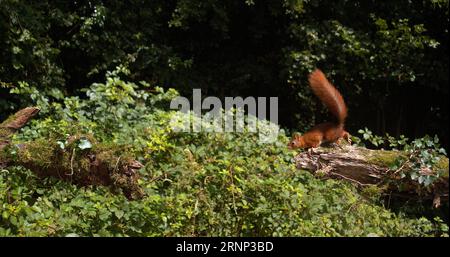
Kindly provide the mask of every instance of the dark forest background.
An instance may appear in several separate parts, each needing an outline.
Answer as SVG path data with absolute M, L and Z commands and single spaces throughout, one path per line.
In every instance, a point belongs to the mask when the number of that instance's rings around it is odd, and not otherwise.
M 411 138 L 437 134 L 447 149 L 449 144 L 448 131 L 448 0 L 396 1 L 352 1 L 286 0 L 278 1 L 240 0 L 227 1 L 217 0 L 188 0 L 68 1 L 46 0 L 34 1 L 0 0 L 0 120 L 19 108 L 30 103 L 9 91 L 14 88 L 35 88 L 56 102 L 64 95 L 81 95 L 81 89 L 88 87 L 91 83 L 104 81 L 105 73 L 120 65 L 128 67 L 131 71 L 127 79 L 133 81 L 145 80 L 153 85 L 176 88 L 182 95 L 190 96 L 193 88 L 201 88 L 203 95 L 228 96 L 278 96 L 280 105 L 280 124 L 292 131 L 303 131 L 317 122 L 329 118 L 326 110 L 311 93 L 306 80 L 308 72 L 318 66 L 325 72 L 342 93 L 349 107 L 348 130 L 355 135 L 358 129 L 367 127 L 376 134 L 406 135 Z

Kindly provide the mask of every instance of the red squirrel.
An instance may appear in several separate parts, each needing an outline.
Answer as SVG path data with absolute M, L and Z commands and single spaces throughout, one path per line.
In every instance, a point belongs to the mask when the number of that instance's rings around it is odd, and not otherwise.
M 316 125 L 304 134 L 302 135 L 295 134 L 293 138 L 288 145 L 289 149 L 304 148 L 314 148 L 318 147 L 323 143 L 336 143 L 341 137 L 348 141 L 350 140 L 350 136 L 348 132 L 344 130 L 344 125 L 347 114 L 347 108 L 342 96 L 339 92 L 327 79 L 322 71 L 317 69 L 311 73 L 308 78 L 311 89 L 314 93 L 329 110 L 337 120 L 336 122 L 327 122 Z

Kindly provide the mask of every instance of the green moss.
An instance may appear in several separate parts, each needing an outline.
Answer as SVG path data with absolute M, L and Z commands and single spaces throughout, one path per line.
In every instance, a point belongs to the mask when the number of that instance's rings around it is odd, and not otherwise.
M 55 159 L 54 152 L 56 146 L 51 141 L 44 139 L 37 139 L 33 141 L 28 142 L 26 148 L 21 149 L 19 154 L 20 158 L 20 162 L 27 163 L 33 163 L 33 164 L 43 168 L 49 167 Z
M 377 165 L 381 166 L 388 167 L 394 164 L 399 158 L 406 159 L 406 157 L 405 153 L 398 151 L 386 151 L 382 150 L 374 151 L 370 151 L 370 153 L 368 149 L 367 157 L 368 155 L 367 162 Z
M 440 175 L 444 178 L 448 178 L 449 176 L 449 159 L 447 157 L 443 157 L 443 155 L 438 162 L 433 166 L 433 170 L 444 171 L 442 175 Z
M 385 188 L 380 187 L 376 185 L 370 185 L 363 187 L 363 188 L 361 193 L 367 197 L 376 198 L 380 197 L 383 192 Z
M 6 128 L 1 128 L 0 126 L 0 139 L 4 139 L 8 138 L 11 134 L 11 130 Z
M 81 170 L 88 171 L 90 170 L 90 162 L 87 158 L 83 158 L 85 159 L 80 160 L 79 165 Z

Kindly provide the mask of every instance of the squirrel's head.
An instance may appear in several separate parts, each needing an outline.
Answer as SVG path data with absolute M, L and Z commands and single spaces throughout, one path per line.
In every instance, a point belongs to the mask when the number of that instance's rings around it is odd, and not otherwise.
M 288 144 L 288 148 L 290 149 L 303 148 L 305 143 L 303 138 L 300 134 L 296 133 L 293 136 L 293 137 Z

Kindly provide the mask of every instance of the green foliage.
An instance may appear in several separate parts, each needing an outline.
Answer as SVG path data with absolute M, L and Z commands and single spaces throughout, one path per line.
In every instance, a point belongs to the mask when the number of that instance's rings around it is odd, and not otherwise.
M 406 158 L 404 156 L 400 156 L 392 162 L 390 169 L 400 173 L 402 178 L 406 178 L 416 182 L 426 187 L 430 185 L 435 181 L 444 176 L 448 179 L 448 158 L 447 160 L 447 164 L 443 164 L 445 160 L 446 153 L 445 149 L 440 147 L 438 135 L 431 137 L 427 135 L 422 138 L 418 138 L 409 143 L 408 139 L 402 134 L 398 140 L 388 134 L 384 137 L 375 135 L 367 128 L 357 131 L 363 136 L 363 140 L 370 143 L 376 147 L 380 147 L 385 146 L 393 150 L 399 150 L 404 151 Z M 358 138 L 357 142 L 362 146 L 366 145 Z
M 30 90 L 34 88 L 44 95 L 54 98 L 56 94 L 75 95 L 86 85 L 102 80 L 107 71 L 120 64 L 125 64 L 131 69 L 127 76 L 136 81 L 150 81 L 166 88 L 176 88 L 182 95 L 189 95 L 192 88 L 202 88 L 207 94 L 220 96 L 237 95 L 280 96 L 283 112 L 289 114 L 279 120 L 291 129 L 313 125 L 327 113 L 316 101 L 306 84 L 306 74 L 315 67 L 322 68 L 343 93 L 350 110 L 349 130 L 369 125 L 372 120 L 367 114 L 389 109 L 370 127 L 378 129 L 377 134 L 396 130 L 396 124 L 387 121 L 403 116 L 418 115 L 416 110 L 408 109 L 409 101 L 415 95 L 423 105 L 427 127 L 422 129 L 419 121 L 413 120 L 415 128 L 409 124 L 399 124 L 409 137 L 419 128 L 421 135 L 436 130 L 444 143 L 447 129 L 440 124 L 447 122 L 448 74 L 448 0 L 409 1 L 405 0 L 383 2 L 342 0 L 329 2 L 325 1 L 288 0 L 278 1 L 222 0 L 194 1 L 181 0 L 127 1 L 73 1 L 69 3 L 52 0 L 33 2 L 10 0 L 1 0 L 0 18 L 0 105 L 0 118 L 4 118 L 14 108 L 28 104 L 8 92 L 9 88 L 23 89 L 18 83 L 23 83 Z
M 358 133 L 362 135 L 364 141 L 368 142 L 372 145 L 376 147 L 381 147 L 385 146 L 389 148 L 390 149 L 396 150 L 405 148 L 409 139 L 403 135 L 401 135 L 398 139 L 386 133 L 385 137 L 374 135 L 373 132 L 366 127 L 366 128 L 358 130 Z M 356 137 L 353 137 L 354 142 L 362 146 L 366 147 L 366 146 L 361 140 L 361 139 L 355 136 Z M 436 139 L 436 144 L 438 143 L 438 139 Z M 444 150 L 443 148 L 441 151 Z
M 437 136 L 433 138 L 426 136 L 423 138 L 415 139 L 410 145 L 406 145 L 405 148 L 406 151 L 409 155 L 409 161 L 408 165 L 411 170 L 407 174 L 403 173 L 402 176 L 409 176 L 412 180 L 416 181 L 420 184 L 423 184 L 425 187 L 431 185 L 435 181 L 445 175 L 447 176 L 446 178 L 448 179 L 448 160 L 447 163 L 447 167 L 438 165 L 442 160 L 442 155 L 446 155 L 445 149 L 439 147 L 439 140 Z M 438 172 L 433 173 L 432 170 L 436 170 Z
M 243 0 L 223 1 L 219 0 L 91 1 L 32 1 L 0 0 L 0 120 L 19 107 L 34 104 L 41 109 L 40 116 L 13 138 L 15 143 L 53 138 L 61 148 L 67 147 L 68 136 L 78 134 L 93 135 L 101 144 L 123 147 L 145 165 L 140 182 L 148 196 L 142 200 L 131 202 L 103 187 L 81 188 L 51 179 L 40 180 L 22 167 L 3 167 L 0 174 L 0 235 L 53 235 L 57 236 L 112 235 L 248 235 L 365 236 L 370 235 L 415 236 L 448 234 L 448 227 L 439 219 L 411 218 L 401 213 L 395 214 L 381 207 L 377 200 L 362 198 L 351 185 L 319 180 L 304 171 L 296 171 L 291 162 L 292 153 L 286 151 L 287 137 L 282 132 L 274 145 L 260 144 L 256 135 L 248 132 L 237 134 L 205 133 L 175 133 L 169 125 L 175 113 L 167 110 L 167 102 L 178 94 L 190 94 L 192 88 L 201 88 L 210 95 L 224 96 L 229 95 L 280 96 L 280 112 L 288 114 L 279 119 L 293 129 L 311 126 L 329 111 L 321 107 L 306 85 L 306 74 L 315 67 L 321 67 L 342 92 L 349 107 L 348 128 L 382 127 L 381 131 L 397 129 L 412 138 L 413 126 L 387 121 L 389 114 L 396 118 L 414 116 L 414 124 L 427 124 L 426 131 L 436 131 L 445 144 L 446 135 L 448 80 L 448 0 L 406 1 L 325 1 L 299 0 L 267 1 Z M 426 137 L 409 143 L 407 138 L 379 137 L 366 129 L 362 137 L 374 146 L 408 151 L 409 158 L 400 160 L 392 168 L 400 169 L 406 161 L 412 171 L 403 175 L 425 186 L 435 179 L 422 172 L 431 167 L 443 167 L 437 155 L 443 153 L 435 139 Z M 77 140 L 74 151 L 84 151 L 96 145 L 87 137 Z M 422 114 L 408 103 L 423 106 Z M 376 114 L 376 124 L 370 125 Z
M 272 144 L 260 144 L 257 134 L 246 131 L 242 133 L 177 133 L 172 130 L 170 123 L 176 112 L 167 110 L 167 101 L 178 95 L 175 90 L 165 90 L 144 83 L 136 84 L 121 80 L 116 72 L 108 75 L 105 83 L 96 83 L 86 90 L 86 98 L 70 97 L 64 98 L 63 102 L 44 101 L 45 112 L 14 137 L 14 144 L 38 138 L 60 137 L 60 146 L 64 146 L 67 136 L 83 132 L 91 134 L 100 142 L 127 146 L 135 157 L 144 164 L 139 182 L 147 195 L 141 200 L 129 201 L 121 194 L 115 194 L 103 186 L 78 187 L 52 178 L 39 179 L 29 170 L 16 166 L 1 168 L 0 176 L 0 235 L 21 236 L 369 236 L 439 236 L 448 234 L 448 227 L 439 219 L 431 221 L 425 218 L 411 218 L 401 213 L 396 214 L 382 207 L 378 201 L 361 196 L 352 185 L 330 180 L 317 179 L 307 171 L 296 170 L 292 162 L 293 152 L 286 149 L 288 139 L 282 130 L 277 141 Z M 92 141 L 86 137 L 75 142 L 80 150 L 91 146 Z M 42 98 L 38 97 L 33 100 L 37 102 Z

